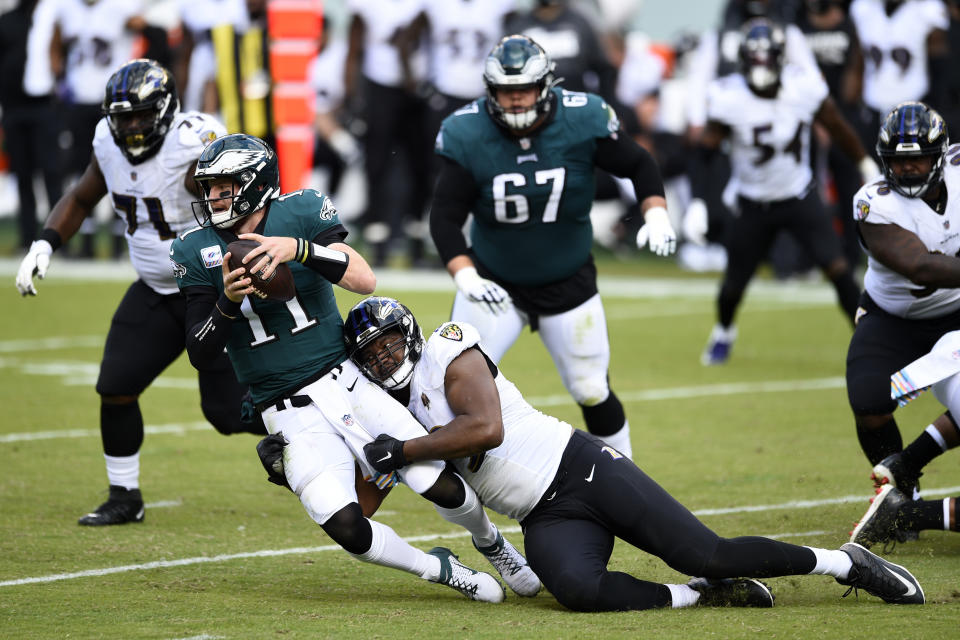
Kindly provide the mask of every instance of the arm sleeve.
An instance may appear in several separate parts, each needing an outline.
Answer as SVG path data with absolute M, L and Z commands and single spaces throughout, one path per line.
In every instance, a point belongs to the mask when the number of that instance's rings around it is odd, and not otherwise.
M 467 246 L 462 229 L 473 204 L 479 196 L 479 189 L 470 172 L 460 165 L 450 160 L 446 160 L 439 175 L 429 218 L 431 236 L 444 265 L 457 255 L 467 254 Z
M 217 358 L 225 349 L 230 333 L 230 323 L 241 314 L 241 304 L 230 301 L 224 293 L 218 297 L 215 288 L 204 286 L 189 286 L 182 289 L 187 301 L 185 319 L 187 328 L 186 347 L 191 364 L 196 368 L 211 362 Z
M 616 137 L 597 138 L 596 147 L 596 166 L 616 176 L 629 178 L 634 186 L 637 202 L 641 203 L 650 196 L 664 196 L 664 187 L 659 168 L 650 153 L 621 131 Z

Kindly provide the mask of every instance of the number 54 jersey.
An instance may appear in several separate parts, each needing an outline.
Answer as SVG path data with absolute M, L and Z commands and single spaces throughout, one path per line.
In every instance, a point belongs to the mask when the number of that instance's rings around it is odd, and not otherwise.
M 211 116 L 197 112 L 177 113 L 158 152 L 146 161 L 135 165 L 129 162 L 114 141 L 105 117 L 98 123 L 93 142 L 93 150 L 105 180 L 110 201 L 116 213 L 126 224 L 126 237 L 131 262 L 141 279 L 160 295 L 177 294 L 178 287 L 170 268 L 169 256 L 170 244 L 179 233 L 197 225 L 190 204 L 197 198 L 187 190 L 184 184 L 186 174 L 209 142 L 227 133 L 224 126 Z
M 809 160 L 810 129 L 815 116 L 828 93 L 827 84 L 817 70 L 789 64 L 782 69 L 779 90 L 775 98 L 762 98 L 751 91 L 742 74 L 736 73 L 713 81 L 708 89 L 707 102 L 708 120 L 722 123 L 731 129 L 731 151 L 732 179 L 737 182 L 739 195 L 758 202 L 768 202 L 800 197 L 808 191 L 813 178 Z

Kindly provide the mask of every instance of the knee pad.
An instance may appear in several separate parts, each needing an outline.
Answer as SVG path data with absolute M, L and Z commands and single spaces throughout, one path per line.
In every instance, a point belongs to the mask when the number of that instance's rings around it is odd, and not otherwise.
M 596 407 L 606 402 L 613 395 L 610 391 L 608 383 L 607 372 L 604 372 L 581 377 L 577 377 L 571 380 L 568 389 L 571 395 L 576 402 L 583 407 Z
M 355 555 L 360 555 L 367 552 L 371 548 L 373 532 L 369 522 L 363 515 L 359 503 L 352 503 L 344 507 L 335 513 L 321 525 L 324 531 L 338 544 L 346 551 Z
M 338 482 L 331 482 L 327 476 L 321 474 L 312 480 L 300 491 L 299 496 L 302 504 L 308 514 L 315 522 L 323 527 L 336 515 L 340 513 L 344 508 L 356 502 L 356 498 L 343 491 Z M 358 515 L 362 518 L 362 512 L 356 503 Z

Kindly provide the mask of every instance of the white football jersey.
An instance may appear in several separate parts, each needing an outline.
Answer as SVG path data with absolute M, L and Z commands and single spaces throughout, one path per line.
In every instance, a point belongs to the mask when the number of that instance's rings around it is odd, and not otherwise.
M 960 255 L 960 199 L 949 197 L 943 215 L 938 214 L 920 198 L 908 198 L 894 191 L 882 179 L 861 187 L 854 198 L 854 215 L 857 220 L 870 224 L 895 224 L 915 234 L 931 253 L 953 256 Z M 903 318 L 932 318 L 944 316 L 960 309 L 960 289 L 950 288 L 929 289 L 920 286 L 876 260 L 867 249 L 868 267 L 864 280 L 864 288 L 877 305 L 889 313 Z M 949 194 L 960 194 L 960 145 L 952 145 L 948 151 L 944 167 L 945 184 Z
M 104 98 L 104 88 L 114 71 L 133 57 L 134 34 L 124 27 L 130 18 L 141 13 L 142 8 L 140 0 L 100 0 L 93 4 L 80 0 L 57 0 L 56 22 L 59 26 L 62 38 L 67 47 L 65 82 L 70 94 L 70 101 L 82 104 L 99 104 Z
M 480 455 L 452 461 L 457 470 L 474 489 L 484 505 L 508 517 L 521 520 L 533 509 L 555 477 L 562 455 L 573 432 L 572 426 L 538 411 L 528 404 L 515 386 L 499 371 L 495 381 L 500 397 L 504 434 L 503 442 L 499 446 Z M 427 429 L 448 424 L 455 417 L 446 400 L 444 380 L 448 365 L 464 351 L 478 344 L 480 340 L 479 332 L 470 324 L 448 322 L 441 325 L 429 338 L 411 379 L 409 409 Z
M 170 265 L 169 250 L 173 239 L 181 232 L 197 225 L 190 203 L 198 198 L 187 190 L 184 184 L 186 174 L 209 142 L 226 134 L 225 127 L 211 115 L 198 112 L 180 112 L 175 115 L 171 128 L 157 153 L 146 161 L 135 165 L 129 162 L 113 139 L 106 119 L 101 119 L 97 126 L 93 142 L 93 148 L 108 189 L 108 196 L 118 216 L 126 222 L 126 236 L 131 262 L 141 279 L 162 296 L 179 292 Z
M 731 150 L 732 178 L 738 182 L 740 195 L 754 201 L 769 202 L 805 195 L 813 178 L 809 160 L 810 130 L 814 117 L 828 93 L 828 87 L 819 72 L 805 67 L 787 64 L 782 70 L 780 88 L 775 98 L 762 98 L 752 92 L 741 74 L 735 73 L 713 81 L 708 89 L 707 99 L 708 119 L 731 127 Z
M 423 9 L 430 23 L 430 75 L 435 87 L 443 94 L 465 99 L 477 98 L 484 93 L 483 74 L 485 58 L 494 45 L 503 35 L 503 17 L 515 6 L 515 0 L 424 0 Z
M 366 27 L 362 68 L 363 76 L 381 85 L 392 87 L 399 87 L 403 80 L 403 76 L 399 51 L 393 42 L 398 32 L 409 26 L 422 10 L 423 0 L 348 0 L 349 13 L 361 17 Z M 422 48 L 413 54 L 410 61 L 410 70 L 415 80 L 426 79 L 426 57 Z
M 945 30 L 950 26 L 945 4 L 940 0 L 913 0 L 902 3 L 889 17 L 886 13 L 883 0 L 854 0 L 849 10 L 859 38 L 864 59 L 863 102 L 883 116 L 900 102 L 922 99 L 929 89 L 926 41 L 930 32 L 937 29 Z

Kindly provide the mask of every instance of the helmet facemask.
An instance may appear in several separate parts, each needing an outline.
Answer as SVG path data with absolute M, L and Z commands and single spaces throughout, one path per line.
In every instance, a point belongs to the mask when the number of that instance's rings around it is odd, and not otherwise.
M 550 90 L 554 85 L 553 64 L 543 49 L 530 38 L 516 35 L 504 37 L 486 58 L 483 76 L 487 92 L 487 109 L 497 123 L 515 132 L 523 132 L 533 126 L 550 111 Z M 511 89 L 536 89 L 536 99 L 531 107 L 521 112 L 510 111 L 497 100 L 497 91 Z
M 344 325 L 344 334 L 349 357 L 372 382 L 387 390 L 399 390 L 407 386 L 412 378 L 414 366 L 421 356 L 424 345 L 424 338 L 419 326 L 409 309 L 395 300 L 383 297 L 372 297 L 360 302 L 348 312 Z
M 886 117 L 878 135 L 876 150 L 885 179 L 891 188 L 902 195 L 913 198 L 924 196 L 931 187 L 942 180 L 944 160 L 949 143 L 946 125 L 938 113 L 923 103 L 909 102 L 898 105 Z M 924 173 L 900 174 L 894 171 L 895 160 L 910 157 L 930 157 L 930 169 Z

